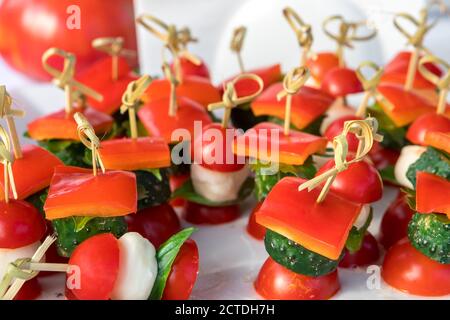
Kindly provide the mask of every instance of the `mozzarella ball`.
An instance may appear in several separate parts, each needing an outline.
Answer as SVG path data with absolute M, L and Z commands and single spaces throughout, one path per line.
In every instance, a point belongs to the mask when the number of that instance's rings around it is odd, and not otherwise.
M 359 214 L 353 225 L 355 227 L 358 229 L 359 229 L 364 226 L 369 216 L 371 208 L 370 204 L 366 204 L 364 205 L 363 205 Z
M 240 170 L 232 172 L 221 172 L 208 169 L 198 164 L 191 164 L 191 178 L 195 191 L 200 195 L 213 202 L 219 202 L 232 201 L 237 199 L 240 188 L 249 175 L 250 171 L 247 165 Z
M 134 232 L 130 232 L 123 235 L 118 241 L 120 252 L 119 270 L 114 289 L 111 295 L 111 299 L 116 300 L 144 300 L 148 299 L 153 287 L 158 271 L 158 264 L 156 258 L 156 251 L 152 243 L 143 237 L 138 233 Z
M 399 157 L 396 163 L 394 172 L 396 180 L 403 186 L 412 189 L 414 188 L 412 184 L 408 179 L 406 175 L 408 169 L 412 164 L 418 160 L 422 153 L 426 151 L 426 147 L 413 145 L 411 145 L 403 148 Z

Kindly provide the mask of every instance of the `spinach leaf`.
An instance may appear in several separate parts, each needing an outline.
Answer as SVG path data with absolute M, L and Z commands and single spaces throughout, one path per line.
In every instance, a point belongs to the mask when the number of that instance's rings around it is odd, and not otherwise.
M 148 300 L 161 300 L 166 284 L 169 275 L 174 261 L 184 243 L 191 235 L 196 229 L 192 228 L 187 228 L 181 231 L 169 238 L 166 242 L 161 245 L 156 254 L 156 258 L 158 263 L 158 273 L 151 293 Z

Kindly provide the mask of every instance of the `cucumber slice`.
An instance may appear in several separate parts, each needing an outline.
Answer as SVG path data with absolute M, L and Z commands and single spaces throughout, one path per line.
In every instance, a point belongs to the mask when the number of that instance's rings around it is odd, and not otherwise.
M 422 253 L 428 257 L 442 264 L 450 264 L 450 221 L 444 214 L 423 214 L 417 213 L 413 215 L 408 227 L 408 236 L 413 246 Z
M 419 159 L 410 166 L 407 171 L 406 176 L 408 178 L 415 188 L 416 184 L 416 175 L 417 171 L 422 171 L 434 174 L 450 180 L 450 158 L 445 154 L 429 146 L 426 151 L 421 155 Z
M 265 248 L 273 260 L 290 270 L 296 273 L 314 277 L 322 276 L 333 272 L 337 267 L 344 254 L 344 250 L 338 260 L 332 260 L 309 250 L 281 235 L 271 230 L 267 229 L 265 237 Z

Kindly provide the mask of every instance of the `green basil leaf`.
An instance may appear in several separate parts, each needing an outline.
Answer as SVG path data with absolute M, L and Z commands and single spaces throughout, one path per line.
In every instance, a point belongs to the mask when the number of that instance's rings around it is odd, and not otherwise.
M 148 300 L 161 300 L 166 284 L 169 275 L 172 267 L 173 262 L 178 254 L 181 247 L 187 239 L 191 236 L 195 229 L 191 227 L 192 228 L 187 228 L 179 232 L 171 237 L 164 243 L 160 247 L 157 251 L 156 257 L 158 264 L 158 273 L 151 293 Z
M 369 226 L 373 218 L 373 210 L 371 207 L 369 215 L 366 221 L 362 227 L 358 229 L 357 228 L 353 226 L 350 232 L 345 245 L 347 250 L 351 253 L 355 253 L 360 250 L 361 247 L 366 233 Z
M 383 181 L 388 182 L 395 185 L 399 185 L 395 177 L 395 166 L 393 165 L 388 165 L 388 166 L 380 170 L 379 171 L 381 177 Z
M 172 194 L 172 199 L 178 198 L 182 198 L 191 202 L 213 207 L 218 207 L 230 205 L 238 204 L 247 198 L 252 192 L 254 188 L 254 182 L 253 178 L 249 177 L 244 181 L 238 193 L 238 197 L 236 200 L 223 202 L 214 202 L 200 195 L 196 192 L 190 179 L 185 182 L 182 186 L 175 190 Z

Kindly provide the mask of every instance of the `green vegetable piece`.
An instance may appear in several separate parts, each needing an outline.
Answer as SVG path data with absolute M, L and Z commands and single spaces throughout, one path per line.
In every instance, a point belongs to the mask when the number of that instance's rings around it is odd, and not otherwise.
M 138 196 L 138 208 L 139 210 L 150 207 L 156 206 L 166 202 L 170 199 L 171 193 L 167 169 L 159 169 L 155 170 L 143 170 L 133 171 L 136 175 L 137 186 Z
M 442 177 L 450 181 L 450 158 L 445 154 L 429 146 L 426 151 L 422 153 L 418 160 L 411 165 L 407 171 L 406 176 L 415 188 L 416 184 L 416 175 L 417 171 L 422 171 L 434 174 Z
M 269 229 L 267 229 L 264 242 L 266 250 L 274 261 L 294 272 L 305 275 L 315 277 L 326 275 L 334 271 L 337 267 L 344 255 L 343 251 L 338 260 L 332 260 L 321 255 L 311 251 L 281 235 Z
M 57 236 L 57 246 L 58 254 L 64 257 L 70 257 L 74 249 L 83 241 L 95 235 L 103 233 L 111 233 L 118 238 L 127 232 L 127 224 L 125 221 L 124 217 L 68 217 L 70 218 L 65 218 L 53 220 L 52 223 Z
M 85 162 L 85 147 L 82 143 L 75 141 L 63 140 L 59 140 L 56 139 L 52 140 L 37 141 L 39 145 L 55 155 L 66 165 L 71 166 L 85 167 L 89 167 L 89 164 Z
M 182 246 L 189 238 L 195 230 L 195 229 L 191 227 L 182 230 L 168 239 L 165 243 L 163 243 L 157 251 L 156 257 L 158 264 L 158 273 L 150 295 L 148 300 L 159 300 L 162 298 L 168 277 L 172 268 L 172 265 Z
M 408 236 L 412 245 L 423 254 L 432 259 L 442 264 L 450 264 L 450 221 L 444 214 L 427 214 L 415 213 L 410 222 L 408 228 Z
M 48 194 L 48 188 L 46 188 L 32 195 L 25 199 L 26 202 L 31 203 L 45 218 L 45 213 L 43 208 Z
M 406 128 L 402 127 L 397 127 L 393 121 L 392 121 L 378 104 L 375 104 L 367 109 L 369 114 L 377 119 L 379 124 L 378 131 L 383 136 L 383 140 L 381 143 L 381 145 L 387 148 L 396 149 L 400 149 L 407 144 L 406 135 Z
M 369 215 L 367 219 L 362 227 L 358 229 L 357 228 L 353 226 L 351 229 L 345 245 L 347 250 L 352 254 L 355 253 L 360 250 L 361 247 L 368 228 L 373 218 L 373 210 L 371 207 Z

